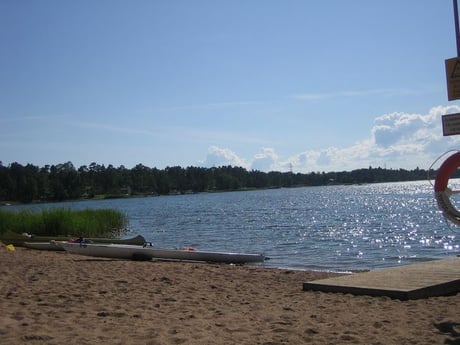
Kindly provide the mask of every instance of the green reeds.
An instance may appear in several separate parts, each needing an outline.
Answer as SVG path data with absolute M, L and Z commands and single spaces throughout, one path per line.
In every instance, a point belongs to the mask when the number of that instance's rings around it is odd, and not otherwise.
M 54 208 L 38 211 L 23 210 L 19 212 L 0 210 L 0 235 L 8 231 L 19 233 L 27 233 L 45 236 L 56 236 L 60 235 L 67 236 L 99 237 L 106 236 L 113 236 L 121 233 L 126 227 L 127 223 L 127 219 L 126 215 L 119 211 L 111 209 L 96 209 L 74 210 L 63 208 Z

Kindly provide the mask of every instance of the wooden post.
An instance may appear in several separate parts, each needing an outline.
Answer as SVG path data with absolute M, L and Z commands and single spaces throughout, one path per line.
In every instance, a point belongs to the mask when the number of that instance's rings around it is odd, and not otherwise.
M 456 40 L 457 48 L 457 57 L 460 57 L 460 33 L 459 24 L 458 9 L 458 5 L 457 0 L 453 0 L 454 15 L 455 23 Z

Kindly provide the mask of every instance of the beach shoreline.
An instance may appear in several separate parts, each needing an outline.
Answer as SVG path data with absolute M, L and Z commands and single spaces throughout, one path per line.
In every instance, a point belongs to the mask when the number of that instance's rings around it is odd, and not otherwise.
M 174 262 L 143 262 L 92 258 L 60 252 L 49 252 L 18 248 L 14 251 L 8 251 L 0 243 L 0 341 L 6 344 L 262 344 L 415 344 L 460 344 L 460 294 L 412 301 L 401 301 L 383 297 L 355 296 L 349 294 L 302 291 L 303 282 L 337 275 L 329 272 L 283 270 L 256 266 L 243 266 Z

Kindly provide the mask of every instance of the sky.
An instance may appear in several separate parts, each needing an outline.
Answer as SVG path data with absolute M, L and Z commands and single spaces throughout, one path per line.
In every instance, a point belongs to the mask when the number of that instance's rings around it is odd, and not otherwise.
M 249 170 L 309 172 L 348 171 L 372 166 L 393 169 L 428 169 L 436 159 L 449 150 L 460 148 L 460 136 L 442 136 L 442 115 L 460 112 L 460 102 L 447 100 L 445 60 L 457 56 L 453 4 L 450 0 L 393 0 L 379 1 L 357 0 L 89 0 L 0 0 L 0 161 L 6 166 L 14 162 L 43 166 L 71 162 L 77 167 L 94 163 L 132 168 L 138 164 L 161 169 L 174 166 L 240 166 Z

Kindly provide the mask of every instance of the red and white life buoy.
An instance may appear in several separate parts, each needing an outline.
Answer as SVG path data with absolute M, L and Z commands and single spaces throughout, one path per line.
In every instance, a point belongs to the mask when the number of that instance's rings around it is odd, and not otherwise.
M 434 188 L 435 192 L 435 197 L 437 201 L 438 205 L 444 216 L 455 224 L 460 225 L 460 211 L 456 209 L 452 202 L 450 198 L 455 192 L 448 188 L 448 183 L 449 179 L 460 166 L 460 152 L 456 152 L 444 161 L 440 167 L 438 171 L 436 176 Z

